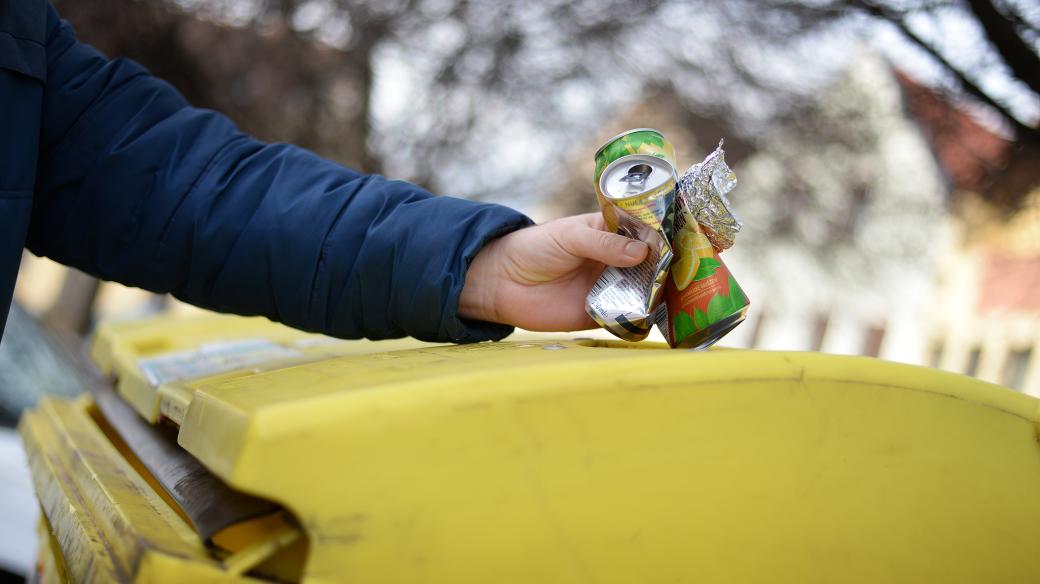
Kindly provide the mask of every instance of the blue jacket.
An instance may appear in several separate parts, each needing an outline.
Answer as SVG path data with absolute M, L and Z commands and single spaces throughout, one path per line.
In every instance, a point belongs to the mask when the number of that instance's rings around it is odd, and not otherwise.
M 457 316 L 458 299 L 469 262 L 489 239 L 531 223 L 525 216 L 504 207 L 433 195 L 411 184 L 357 173 L 289 144 L 264 144 L 242 133 L 223 115 L 190 107 L 176 90 L 130 60 L 110 60 L 76 40 L 72 29 L 46 0 L 0 0 L 0 332 L 5 321 L 23 247 L 98 277 L 174 296 L 212 310 L 268 317 L 295 327 L 347 338 L 366 337 L 376 339 L 409 335 L 422 339 L 461 342 L 500 338 L 510 332 L 509 326 L 462 321 Z

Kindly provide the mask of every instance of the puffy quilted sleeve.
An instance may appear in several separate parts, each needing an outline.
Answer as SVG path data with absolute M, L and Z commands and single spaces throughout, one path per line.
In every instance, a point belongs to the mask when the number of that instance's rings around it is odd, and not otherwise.
M 48 17 L 47 70 L 38 172 L 28 249 L 102 278 L 176 296 L 190 303 L 219 311 L 265 316 L 298 328 L 347 338 L 366 337 L 376 339 L 409 335 L 426 340 L 462 342 L 501 338 L 512 330 L 503 325 L 459 320 L 456 310 L 469 262 L 488 240 L 531 223 L 525 216 L 501 206 L 435 196 L 411 184 L 358 173 L 288 144 L 264 144 L 242 133 L 223 115 L 190 107 L 176 90 L 130 60 L 109 60 L 76 39 L 70 26 L 50 7 Z

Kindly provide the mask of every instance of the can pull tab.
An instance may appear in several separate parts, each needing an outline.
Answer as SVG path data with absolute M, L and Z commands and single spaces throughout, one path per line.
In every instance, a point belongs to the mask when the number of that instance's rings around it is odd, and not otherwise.
M 637 164 L 628 169 L 627 174 L 618 179 L 621 183 L 627 183 L 626 194 L 630 194 L 638 193 L 644 190 L 647 181 L 653 169 L 650 165 L 644 164 Z

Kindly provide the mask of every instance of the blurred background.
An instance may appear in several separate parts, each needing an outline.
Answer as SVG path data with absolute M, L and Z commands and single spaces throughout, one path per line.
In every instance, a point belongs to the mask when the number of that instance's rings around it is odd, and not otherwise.
M 721 139 L 740 183 L 730 198 L 746 227 L 724 257 L 753 302 L 750 317 L 722 343 L 731 346 L 863 354 L 949 369 L 1040 395 L 1040 7 L 1036 0 L 660 0 L 647 2 L 548 0 L 534 3 L 496 0 L 53 0 L 60 13 L 76 27 L 79 37 L 110 56 L 134 58 L 174 84 L 195 105 L 222 111 L 262 140 L 294 142 L 349 166 L 419 183 L 437 193 L 499 202 L 519 208 L 539 221 L 596 209 L 591 177 L 593 152 L 606 138 L 631 127 L 658 127 L 675 145 L 683 168 L 702 159 Z M 15 294 L 23 309 L 59 332 L 83 336 L 98 319 L 191 309 L 173 300 L 98 281 L 26 253 Z
M 261 140 L 294 142 L 346 165 L 418 183 L 437 193 L 499 202 L 519 208 L 539 221 L 595 209 L 592 156 L 602 141 L 630 127 L 657 127 L 675 144 L 682 168 L 701 160 L 722 139 L 740 183 L 730 197 L 746 226 L 724 258 L 752 301 L 749 319 L 722 342 L 730 346 L 872 355 L 966 374 L 1040 396 L 1040 3 L 1033 0 L 664 0 L 625 2 L 616 0 L 52 0 L 82 39 L 112 57 L 133 58 L 172 83 L 196 106 L 221 110 Z M 0 349 L 0 550 L 0 580 L 31 570 L 36 504 L 13 424 L 42 389 L 72 394 L 82 390 L 68 350 L 101 319 L 194 310 L 174 300 L 97 280 L 25 253 L 13 309 Z

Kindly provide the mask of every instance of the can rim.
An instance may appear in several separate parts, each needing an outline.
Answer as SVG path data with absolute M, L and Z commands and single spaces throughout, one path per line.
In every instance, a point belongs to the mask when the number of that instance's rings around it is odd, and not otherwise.
M 661 188 L 671 183 L 676 184 L 678 180 L 677 171 L 666 159 L 648 154 L 629 154 L 613 161 L 603 169 L 598 182 L 598 188 L 605 198 L 610 201 L 621 201 L 644 196 Z M 604 188 L 603 182 L 609 178 L 610 170 L 622 164 L 630 164 L 636 161 L 643 161 L 649 163 L 666 165 L 671 171 L 671 176 L 669 180 L 656 186 L 639 193 L 624 197 L 611 196 L 606 188 Z
M 596 151 L 594 155 L 594 159 L 598 158 L 608 145 L 627 135 L 638 132 L 649 131 L 656 133 L 664 139 L 664 134 L 655 128 L 643 127 L 642 128 L 638 128 L 627 130 L 616 135 L 604 142 Z

